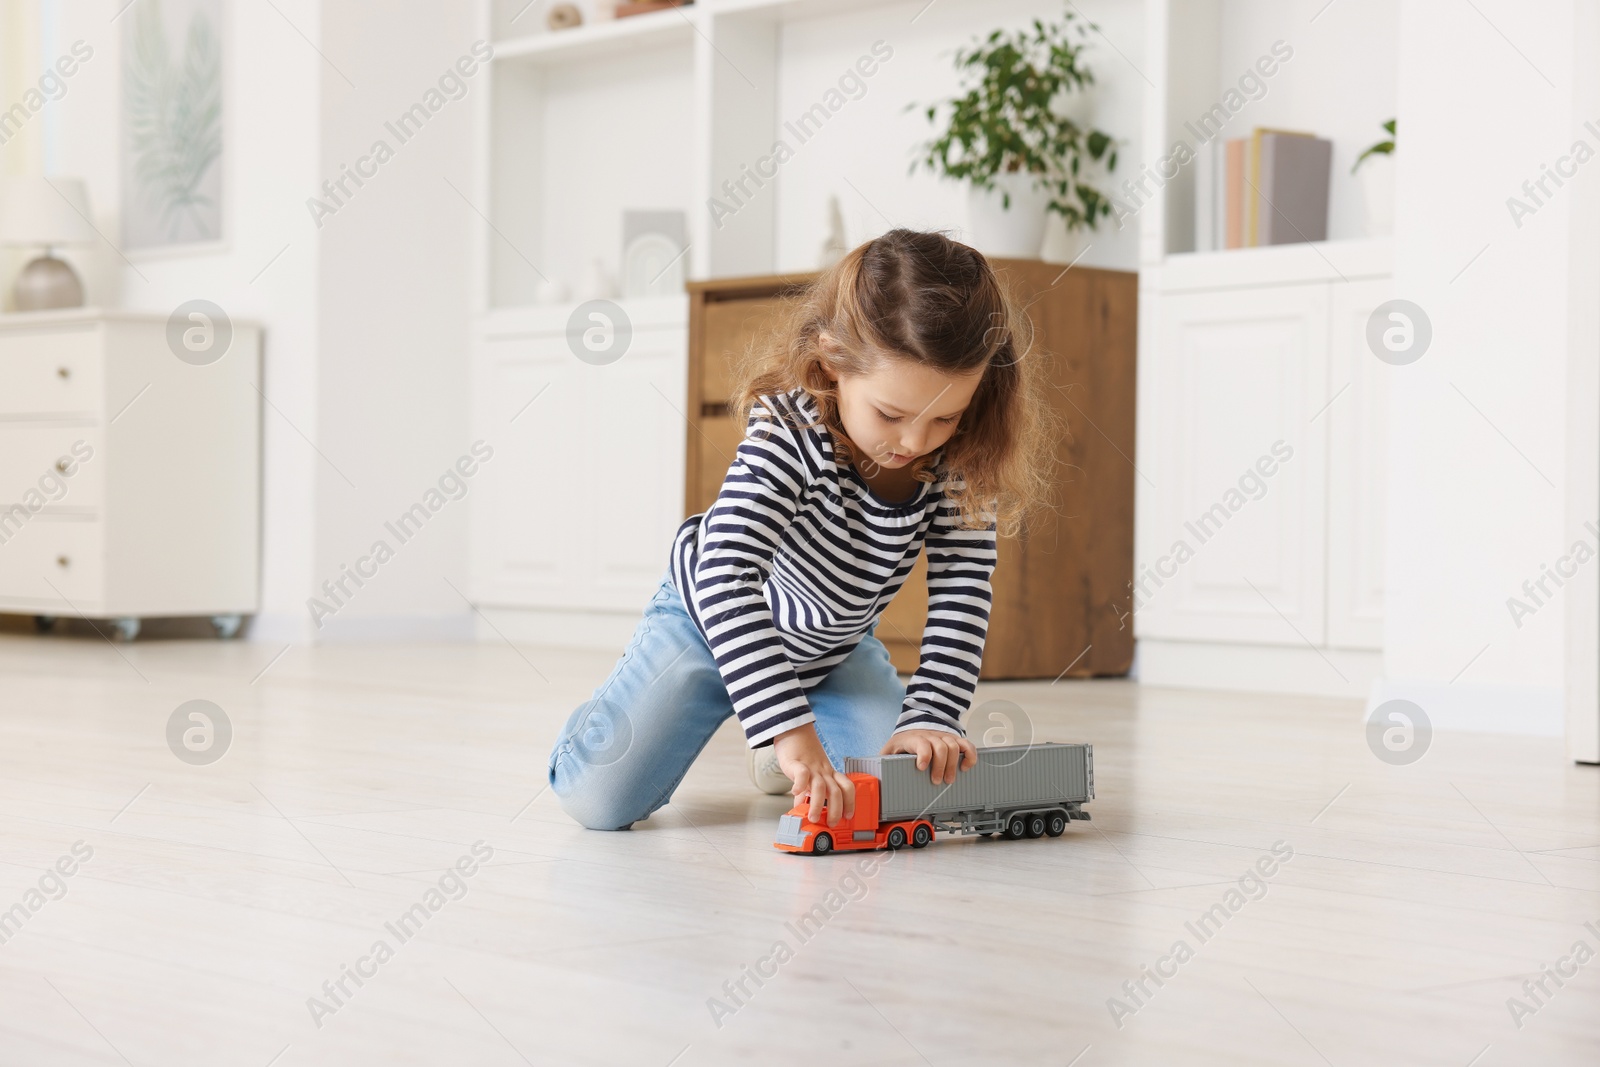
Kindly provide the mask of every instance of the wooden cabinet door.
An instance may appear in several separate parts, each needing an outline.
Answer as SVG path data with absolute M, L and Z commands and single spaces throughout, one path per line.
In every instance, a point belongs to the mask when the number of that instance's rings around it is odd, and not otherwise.
M 1153 357 L 1140 375 L 1146 399 L 1148 455 L 1140 455 L 1140 503 L 1149 519 L 1141 524 L 1135 575 L 1138 634 L 1145 637 L 1322 645 L 1325 640 L 1326 479 L 1328 418 L 1328 361 L 1329 285 L 1317 284 L 1171 295 L 1162 298 Z
M 733 368 L 752 344 L 766 342 L 789 302 L 781 298 L 710 301 L 704 307 L 704 357 L 701 363 L 699 390 L 701 403 L 707 407 L 727 402 L 731 389 Z

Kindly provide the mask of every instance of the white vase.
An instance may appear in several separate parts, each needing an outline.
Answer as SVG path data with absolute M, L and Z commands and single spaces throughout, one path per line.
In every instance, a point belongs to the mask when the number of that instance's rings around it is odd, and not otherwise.
M 1360 196 L 1365 235 L 1369 237 L 1387 236 L 1393 234 L 1395 205 L 1395 163 L 1392 155 L 1377 155 L 1366 158 L 1354 175 Z
M 1049 192 L 1034 186 L 1034 175 L 1023 172 L 996 175 L 994 189 L 968 188 L 968 230 L 974 247 L 988 256 L 1007 258 L 1038 258 L 1043 244 Z M 1009 194 L 1010 206 L 1005 208 L 1003 194 Z

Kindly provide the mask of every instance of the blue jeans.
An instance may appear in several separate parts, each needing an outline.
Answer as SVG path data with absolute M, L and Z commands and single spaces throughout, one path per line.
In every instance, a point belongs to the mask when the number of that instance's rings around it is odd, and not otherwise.
M 592 698 L 572 713 L 556 742 L 548 763 L 549 784 L 568 814 L 585 827 L 604 830 L 625 829 L 666 804 L 705 745 L 734 710 L 708 644 L 688 615 L 669 575 L 654 594 L 624 654 Z M 841 769 L 846 756 L 876 756 L 893 733 L 906 693 L 883 644 L 870 634 L 808 694 L 817 732 L 828 758 Z

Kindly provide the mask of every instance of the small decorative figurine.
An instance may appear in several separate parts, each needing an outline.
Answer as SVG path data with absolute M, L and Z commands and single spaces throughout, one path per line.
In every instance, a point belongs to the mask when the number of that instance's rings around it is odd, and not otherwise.
M 581 25 L 583 21 L 582 13 L 575 3 L 558 3 L 551 7 L 546 16 L 546 23 L 548 28 L 553 31 L 573 28 Z
M 840 203 L 837 194 L 830 194 L 828 206 L 828 232 L 819 254 L 819 269 L 825 270 L 842 259 L 848 250 Z

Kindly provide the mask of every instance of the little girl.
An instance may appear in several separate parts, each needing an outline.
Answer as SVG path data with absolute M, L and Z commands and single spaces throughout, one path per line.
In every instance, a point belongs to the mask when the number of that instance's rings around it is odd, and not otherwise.
M 718 726 L 735 714 L 752 751 L 771 747 L 777 766 L 751 772 L 768 792 L 810 796 L 810 818 L 835 823 L 853 813 L 854 786 L 842 770 L 845 757 L 911 752 L 936 781 L 951 782 L 978 757 L 962 726 L 979 672 L 988 623 L 997 529 L 1011 533 L 1048 492 L 1053 428 L 1040 397 L 1043 355 L 1029 350 L 1026 322 L 982 255 L 941 235 L 895 229 L 857 248 L 816 280 L 766 348 L 746 360 L 732 405 L 748 428 L 713 506 L 681 524 L 672 546 L 669 569 L 611 676 L 570 716 L 549 757 L 550 785 L 572 818 L 592 829 L 625 829 L 665 805 Z M 873 630 L 926 546 L 929 603 L 918 668 L 904 687 Z

